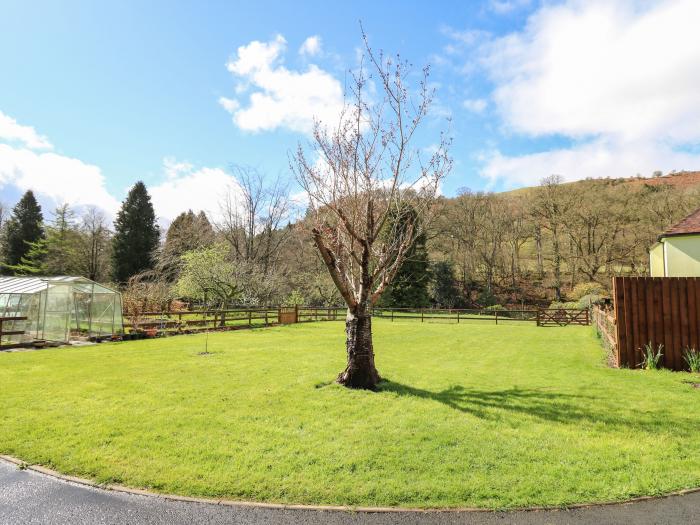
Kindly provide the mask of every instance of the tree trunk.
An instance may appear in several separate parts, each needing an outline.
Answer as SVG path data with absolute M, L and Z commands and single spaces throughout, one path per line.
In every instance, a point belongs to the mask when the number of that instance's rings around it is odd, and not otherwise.
M 544 263 L 543 259 L 542 238 L 541 230 L 538 225 L 535 230 L 536 255 L 537 261 L 537 273 L 539 279 L 544 279 Z
M 371 315 L 366 310 L 353 312 L 349 308 L 346 319 L 346 345 L 348 361 L 345 370 L 337 377 L 337 382 L 347 387 L 352 388 L 375 390 L 380 380 L 379 374 L 375 367 L 372 338 Z

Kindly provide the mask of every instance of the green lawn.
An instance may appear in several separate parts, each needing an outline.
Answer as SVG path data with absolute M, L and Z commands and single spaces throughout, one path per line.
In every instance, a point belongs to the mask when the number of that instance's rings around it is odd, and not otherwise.
M 0 451 L 71 474 L 169 493 L 278 502 L 426 507 L 473 506 L 499 508 L 618 500 L 700 485 L 700 389 L 690 386 L 691 374 L 606 369 L 602 351 L 591 327 L 540 328 L 524 323 L 501 324 L 472 322 L 458 325 L 378 320 L 374 324 L 378 368 L 386 380 L 381 392 L 349 391 L 330 382 L 344 365 L 343 323 L 326 322 L 208 335 L 208 351 L 204 356 L 206 334 L 74 348 L 0 354 Z

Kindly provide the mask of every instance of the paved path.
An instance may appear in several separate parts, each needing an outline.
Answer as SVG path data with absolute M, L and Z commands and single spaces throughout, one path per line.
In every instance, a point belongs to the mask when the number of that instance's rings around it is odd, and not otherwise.
M 31 471 L 22 471 L 15 465 L 0 460 L 0 525 L 30 524 L 71 525 L 142 525 L 201 525 L 233 524 L 238 525 L 287 524 L 333 525 L 357 524 L 380 525 L 402 525 L 425 524 L 437 525 L 468 524 L 488 525 L 529 524 L 588 524 L 592 525 L 613 524 L 681 524 L 700 523 L 700 493 L 621 505 L 595 507 L 566 511 L 538 511 L 503 513 L 499 512 L 385 513 L 356 513 L 333 511 L 286 510 L 230 506 L 172 501 L 154 496 L 141 496 L 96 489 L 63 481 Z

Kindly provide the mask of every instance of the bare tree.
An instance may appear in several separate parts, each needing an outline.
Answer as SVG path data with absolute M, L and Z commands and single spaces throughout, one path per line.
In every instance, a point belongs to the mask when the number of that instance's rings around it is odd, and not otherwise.
M 532 212 L 542 228 L 550 232 L 551 236 L 551 256 L 553 276 L 553 285 L 555 296 L 555 301 L 560 302 L 562 298 L 562 263 L 563 259 L 561 243 L 565 225 L 565 215 L 568 210 L 568 195 L 562 187 L 563 179 L 560 175 L 552 175 L 542 180 L 535 197 L 533 204 Z
M 102 281 L 106 279 L 109 271 L 110 261 L 109 254 L 111 246 L 110 243 L 110 233 L 107 220 L 103 212 L 95 207 L 88 207 L 85 212 L 82 218 L 81 234 L 81 240 L 78 257 L 82 271 L 89 279 L 97 281 Z
M 509 252 L 511 285 L 514 290 L 517 286 L 521 276 L 521 250 L 525 244 L 532 239 L 531 228 L 527 221 L 524 199 L 519 197 L 512 197 L 505 200 L 506 211 L 506 228 L 505 237 Z
M 447 153 L 449 142 L 442 134 L 432 154 L 425 161 L 413 144 L 416 132 L 426 117 L 433 95 L 427 84 L 428 68 L 424 68 L 417 86 L 409 86 L 411 70 L 408 62 L 372 52 L 363 31 L 365 47 L 359 72 L 351 73 L 352 81 L 338 122 L 332 126 L 316 121 L 309 155 L 301 145 L 291 157 L 291 167 L 309 198 L 309 221 L 314 242 L 334 282 L 347 306 L 346 329 L 347 366 L 336 381 L 348 387 L 376 389 L 380 376 L 375 366 L 371 324 L 371 306 L 375 304 L 393 278 L 414 241 L 430 221 L 433 201 L 440 182 L 453 165 Z M 418 219 L 399 226 L 388 218 L 408 206 L 415 211 Z M 378 93 L 368 96 L 368 81 L 376 81 Z M 366 62 L 372 73 L 364 70 Z
M 239 185 L 237 189 L 228 192 L 220 206 L 222 218 L 217 225 L 217 229 L 230 246 L 233 258 L 238 261 L 259 265 L 262 272 L 267 275 L 277 263 L 281 246 L 288 239 L 289 231 L 283 223 L 290 218 L 293 207 L 288 185 L 278 178 L 267 184 L 264 175 L 254 168 L 234 166 L 233 170 Z

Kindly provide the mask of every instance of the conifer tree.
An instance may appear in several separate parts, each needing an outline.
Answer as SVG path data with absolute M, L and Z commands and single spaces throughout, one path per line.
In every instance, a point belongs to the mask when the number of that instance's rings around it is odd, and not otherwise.
M 432 271 L 433 280 L 431 284 L 431 291 L 432 299 L 437 307 L 452 308 L 460 301 L 459 294 L 454 277 L 454 269 L 453 265 L 449 260 L 436 262 L 433 266 Z
M 115 222 L 115 231 L 113 242 L 112 264 L 113 268 L 113 278 L 116 282 L 125 283 L 130 277 L 146 270 L 152 269 L 154 262 L 154 252 L 158 246 L 160 234 L 151 199 L 143 182 L 139 181 L 132 187 L 122 205 Z
M 214 231 L 205 213 L 201 212 L 195 214 L 191 209 L 177 216 L 170 225 L 167 231 L 164 243 L 159 252 L 155 267 L 159 276 L 169 282 L 176 282 L 183 265 L 182 256 L 187 252 L 210 246 L 214 241 Z
M 420 228 L 421 233 L 417 235 L 413 244 L 407 252 L 406 257 L 399 268 L 392 282 L 388 287 L 381 299 L 381 305 L 389 307 L 425 307 L 429 305 L 428 285 L 430 280 L 429 263 L 426 245 L 426 235 L 424 230 Z M 414 210 L 408 207 L 404 207 L 399 212 L 395 212 L 389 224 L 389 230 L 398 231 L 401 236 L 404 230 L 411 224 L 418 224 L 420 219 Z
M 5 272 L 9 271 L 13 273 L 11 267 L 22 264 L 22 259 L 28 255 L 32 245 L 37 243 L 44 239 L 43 215 L 40 207 L 32 191 L 28 190 L 14 208 L 12 214 L 5 227 L 4 244 L 5 258 L 3 267 Z

